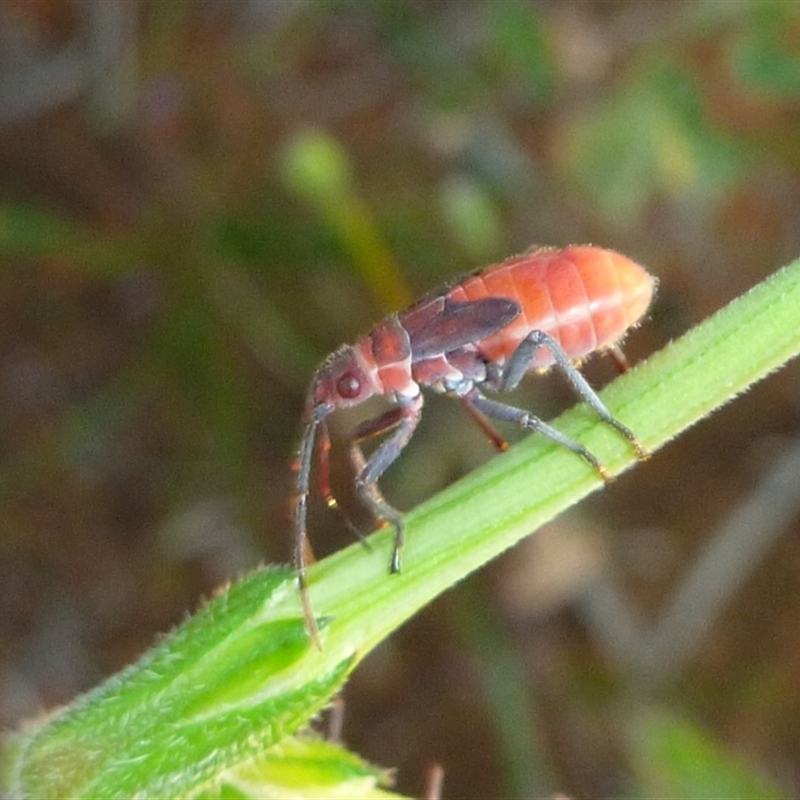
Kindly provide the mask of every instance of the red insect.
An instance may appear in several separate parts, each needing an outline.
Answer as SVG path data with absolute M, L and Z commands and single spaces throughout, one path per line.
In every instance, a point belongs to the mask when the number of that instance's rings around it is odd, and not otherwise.
M 577 453 L 606 479 L 606 471 L 591 452 L 529 412 L 486 397 L 483 390 L 498 392 L 514 389 L 526 372 L 556 366 L 598 416 L 631 442 L 640 457 L 644 452 L 632 432 L 612 416 L 573 363 L 600 349 L 613 349 L 616 342 L 643 316 L 651 300 L 656 282 L 642 267 L 614 251 L 588 246 L 574 246 L 563 249 L 543 248 L 476 272 L 454 285 L 432 293 L 404 311 L 390 315 L 365 336 L 333 353 L 316 372 L 308 391 L 304 416 L 305 428 L 295 468 L 297 473 L 294 513 L 294 558 L 308 630 L 313 641 L 319 646 L 318 631 L 308 595 L 306 569 L 310 554 L 306 528 L 307 502 L 315 443 L 319 435 L 319 479 L 322 492 L 331 507 L 336 505 L 330 490 L 328 457 L 331 446 L 325 418 L 334 410 L 359 404 L 376 395 L 389 396 L 396 404 L 391 410 L 358 426 L 351 435 L 351 454 L 356 473 L 355 483 L 359 496 L 378 519 L 396 527 L 391 572 L 399 572 L 404 536 L 403 515 L 385 501 L 376 483 L 408 443 L 420 419 L 423 402 L 421 387 L 460 398 L 469 412 L 500 450 L 506 445 L 487 418 L 515 423 L 526 430 L 536 431 Z M 358 442 L 391 431 L 389 435 L 366 460 Z

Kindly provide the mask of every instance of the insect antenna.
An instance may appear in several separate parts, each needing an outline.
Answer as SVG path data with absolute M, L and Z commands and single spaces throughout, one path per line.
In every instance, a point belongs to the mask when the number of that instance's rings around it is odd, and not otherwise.
M 322 422 L 322 413 L 315 411 L 304 430 L 297 458 L 294 465 L 296 472 L 296 485 L 293 520 L 294 526 L 294 563 L 297 575 L 304 618 L 310 638 L 317 649 L 322 650 L 318 628 L 311 604 L 307 580 L 307 564 L 315 561 L 307 536 L 307 511 L 311 470 L 317 430 Z

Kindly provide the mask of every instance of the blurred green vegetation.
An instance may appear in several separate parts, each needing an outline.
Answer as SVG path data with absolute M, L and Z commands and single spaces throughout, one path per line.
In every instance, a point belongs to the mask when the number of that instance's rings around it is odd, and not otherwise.
M 462 273 L 538 243 L 592 242 L 624 251 L 660 276 L 660 293 L 650 321 L 631 338 L 628 354 L 637 360 L 798 254 L 800 193 L 800 5 L 769 0 L 663 2 L 398 2 L 177 3 L 167 0 L 119 5 L 109 16 L 60 0 L 41 5 L 13 1 L 1 10 L 0 27 L 41 72 L 21 81 L 9 56 L 0 75 L 0 476 L 0 721 L 4 726 L 69 698 L 130 661 L 215 587 L 259 562 L 287 560 L 291 460 L 305 384 L 318 360 L 406 301 Z M 519 549 L 478 578 L 484 591 L 456 590 L 362 666 L 349 689 L 346 739 L 373 762 L 399 765 L 399 788 L 417 793 L 424 763 L 438 759 L 446 766 L 446 796 L 500 796 L 528 772 L 511 763 L 501 701 L 530 711 L 534 740 L 512 745 L 549 769 L 530 792 L 606 797 L 650 784 L 630 765 L 667 760 L 662 748 L 632 748 L 621 735 L 619 704 L 638 689 L 599 656 L 569 601 L 545 611 L 501 599 Z M 699 545 L 735 500 L 747 494 L 779 440 L 797 436 L 796 374 L 790 370 L 633 473 L 573 521 L 600 529 L 620 578 L 640 606 L 655 613 Z M 797 689 L 800 547 L 789 538 L 745 587 L 684 675 L 658 692 L 673 714 L 701 719 L 716 737 L 780 780 L 789 796 L 800 790 L 800 693 Z M 384 483 L 396 505 L 408 508 L 492 454 L 449 404 L 431 402 L 418 437 Z M 42 107 L 48 58 L 61 48 L 95 66 L 72 96 Z M 480 670 L 481 634 L 453 627 L 454 605 L 464 601 L 457 615 L 498 618 L 503 667 Z M 348 542 L 346 530 L 314 508 L 314 546 L 323 554 Z M 559 384 L 521 398 L 546 414 L 571 400 Z M 355 515 L 344 457 L 333 475 L 337 491 Z M 612 374 L 590 364 L 593 381 Z M 484 688 L 493 673 L 503 685 Z

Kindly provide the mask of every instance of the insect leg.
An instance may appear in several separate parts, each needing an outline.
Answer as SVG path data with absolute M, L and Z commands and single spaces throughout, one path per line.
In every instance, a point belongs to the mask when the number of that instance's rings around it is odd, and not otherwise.
M 336 744 L 342 744 L 342 737 L 345 709 L 345 702 L 343 696 L 340 694 L 333 698 L 331 705 L 328 711 L 327 732 L 326 738 L 328 742 Z
M 361 531 L 356 527 L 339 504 L 332 492 L 330 478 L 330 458 L 331 442 L 327 424 L 324 420 L 319 427 L 317 451 L 317 468 L 320 491 L 327 505 L 339 515 L 349 529 L 362 543 L 369 550 L 369 545 Z
M 431 763 L 426 767 L 423 795 L 423 800 L 441 800 L 444 780 L 444 769 L 439 763 Z
M 476 389 L 472 389 L 466 396 L 475 407 L 486 415 L 502 421 L 512 422 L 527 430 L 540 433 L 550 439 L 580 456 L 597 472 L 604 481 L 609 481 L 611 477 L 605 468 L 590 451 L 578 442 L 562 433 L 528 411 L 487 398 Z
M 494 447 L 500 452 L 505 452 L 508 448 L 508 443 L 505 439 L 494 427 L 485 414 L 478 410 L 470 400 L 462 396 L 462 402 L 466 410 L 472 419 L 477 423 Z
M 386 433 L 400 425 L 406 413 L 405 408 L 398 406 L 375 418 L 366 420 L 357 426 L 350 436 L 351 442 L 355 443 L 359 443 L 373 437 Z
M 620 374 L 622 374 L 629 371 L 631 367 L 622 349 L 617 345 L 612 345 L 606 348 L 607 351 L 615 363 Z
M 614 418 L 577 368 L 570 360 L 558 342 L 542 330 L 534 330 L 521 342 L 510 358 L 502 374 L 500 385 L 501 392 L 515 388 L 528 368 L 538 349 L 543 345 L 552 353 L 557 367 L 567 379 L 579 396 L 589 404 L 601 420 L 614 429 L 630 442 L 638 458 L 646 458 L 646 453 L 641 444 L 631 430 Z
M 402 401 L 400 406 L 383 415 L 360 426 L 351 444 L 351 454 L 352 462 L 357 474 L 355 484 L 360 497 L 377 518 L 388 522 L 395 526 L 395 540 L 390 570 L 395 573 L 400 571 L 400 553 L 404 544 L 404 523 L 402 514 L 384 499 L 377 484 L 378 479 L 398 457 L 411 438 L 420 419 L 423 400 L 421 394 L 414 399 Z M 358 442 L 364 438 L 380 433 L 393 427 L 397 428 L 393 434 L 381 444 L 375 452 L 366 460 Z

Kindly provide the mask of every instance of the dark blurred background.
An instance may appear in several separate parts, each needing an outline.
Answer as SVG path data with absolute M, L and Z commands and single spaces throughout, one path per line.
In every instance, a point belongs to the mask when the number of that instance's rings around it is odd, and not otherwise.
M 263 561 L 288 561 L 290 469 L 306 382 L 323 355 L 437 284 L 536 244 L 591 242 L 626 252 L 660 278 L 651 318 L 627 341 L 627 355 L 635 363 L 797 255 L 800 248 L 800 4 L 789 2 L 584 2 L 473 2 L 405 0 L 152 0 L 4 0 L 0 16 L 0 727 L 69 700 L 133 660 L 220 585 Z M 660 712 L 693 724 L 796 797 L 800 787 L 800 370 L 791 365 L 436 602 L 369 657 L 346 689 L 345 740 L 365 757 L 398 770 L 398 788 L 419 794 L 426 764 L 438 760 L 446 770 L 445 797 L 615 796 L 656 791 L 659 758 L 649 760 L 641 720 Z M 382 485 L 398 507 L 409 508 L 493 454 L 455 402 L 433 400 L 416 438 Z M 561 382 L 547 378 L 530 381 L 519 401 L 550 417 L 574 401 Z M 317 505 L 312 510 L 313 539 L 319 556 L 351 541 L 346 529 Z M 340 452 L 333 481 L 344 504 L 365 525 L 348 489 L 347 463 Z M 591 380 L 601 385 L 616 373 L 602 359 L 586 366 Z M 356 418 L 343 414 L 335 431 L 337 442 Z

